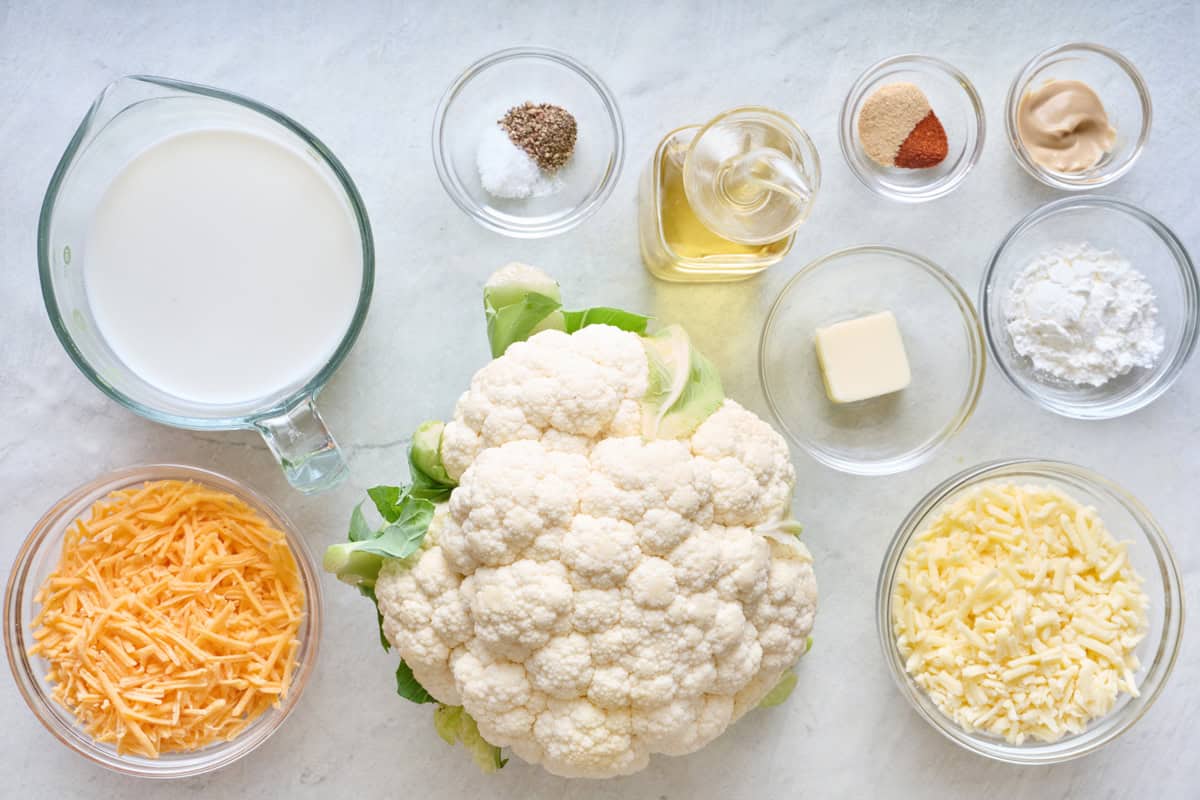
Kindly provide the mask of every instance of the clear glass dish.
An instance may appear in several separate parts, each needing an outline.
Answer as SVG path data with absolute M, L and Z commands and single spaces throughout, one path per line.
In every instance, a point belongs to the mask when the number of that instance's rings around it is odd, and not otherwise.
M 901 524 L 884 557 L 877 584 L 876 623 L 883 654 L 894 681 L 920 716 L 940 733 L 970 751 L 1005 763 L 1034 765 L 1058 763 L 1090 753 L 1124 733 L 1142 717 L 1162 691 L 1179 654 L 1184 617 L 1183 598 L 1178 567 L 1166 537 L 1144 506 L 1133 496 L 1113 482 L 1089 470 L 1062 462 L 1020 459 L 990 462 L 966 470 L 938 485 L 916 505 Z M 1131 540 L 1127 557 L 1145 581 L 1143 588 L 1150 601 L 1147 633 L 1136 651 L 1142 665 L 1135 676 L 1141 696 L 1122 695 L 1109 714 L 1091 723 L 1084 732 L 1049 743 L 1033 741 L 1015 745 L 992 735 L 965 731 L 943 713 L 908 675 L 892 629 L 892 603 L 897 566 L 913 535 L 947 502 L 969 488 L 991 481 L 1046 484 L 1059 488 L 1080 502 L 1095 508 L 1116 540 Z
M 251 752 L 277 731 L 298 703 L 316 662 L 321 626 L 321 591 L 315 562 L 302 537 L 273 502 L 243 484 L 215 472 L 182 465 L 147 465 L 116 470 L 81 486 L 64 496 L 37 522 L 18 553 L 7 584 L 4 605 L 4 638 L 8 661 L 15 683 L 27 705 L 51 734 L 70 749 L 110 770 L 139 777 L 164 779 L 196 776 L 227 766 Z M 57 564 L 66 530 L 99 499 L 114 491 L 150 481 L 167 479 L 190 480 L 239 496 L 285 534 L 300 573 L 305 592 L 307 613 L 299 632 L 300 646 L 289 692 L 278 707 L 271 707 L 232 741 L 214 743 L 196 752 L 163 754 L 157 759 L 118 753 L 113 746 L 96 742 L 82 729 L 71 712 L 55 702 L 44 679 L 48 666 L 41 658 L 28 656 L 37 608 L 34 597 L 45 578 Z
M 939 59 L 913 53 L 884 59 L 867 69 L 852 86 L 844 102 L 840 117 L 840 144 L 843 155 L 853 174 L 870 190 L 884 197 L 903 202 L 922 202 L 935 199 L 951 192 L 960 184 L 979 159 L 985 139 L 985 117 L 982 103 L 973 85 L 958 69 Z M 939 165 L 923 169 L 905 169 L 880 166 L 864 152 L 858 136 L 858 118 L 864 101 L 883 85 L 897 82 L 914 83 L 924 92 L 947 134 L 949 153 Z
M 790 439 L 824 465 L 846 472 L 867 475 L 891 474 L 911 469 L 924 461 L 965 425 L 975 408 L 983 383 L 986 359 L 982 328 L 970 298 L 947 271 L 917 255 L 884 246 L 861 246 L 834 252 L 802 268 L 785 286 L 769 311 L 760 340 L 759 371 L 766 399 L 780 427 Z M 854 403 L 834 404 L 827 397 L 813 339 L 818 327 L 889 309 L 897 318 L 912 373 L 911 385 L 900 392 Z
M 1147 142 L 1151 128 L 1152 110 L 1149 91 L 1141 75 L 1130 61 L 1114 50 L 1091 43 L 1068 43 L 1051 48 L 1037 55 L 1018 72 L 1007 94 L 1005 114 L 1006 132 L 1010 147 L 1019 164 L 1032 176 L 1046 185 L 1063 190 L 1080 190 L 1097 188 L 1112 183 L 1131 169 Z M 1091 169 L 1075 173 L 1057 172 L 1038 164 L 1027 151 L 1018 133 L 1018 112 L 1021 99 L 1027 91 L 1047 81 L 1056 80 L 1078 80 L 1090 86 L 1098 95 L 1117 134 L 1115 148 Z
M 598 76 L 587 67 L 563 53 L 543 48 L 524 47 L 501 50 L 472 63 L 448 88 L 435 111 L 432 137 L 433 157 L 439 179 L 452 200 L 477 223 L 493 231 L 516 238 L 542 238 L 570 230 L 599 209 L 612 192 L 620 172 L 624 153 L 624 132 L 615 97 Z M 482 186 L 477 165 L 477 152 L 481 133 L 500 119 L 507 110 L 526 101 L 558 104 L 577 119 L 578 135 L 574 156 L 557 174 L 563 182 L 561 189 L 550 195 L 520 200 L 493 197 Z
M 1081 419 L 1104 419 L 1124 415 L 1148 405 L 1171 387 L 1195 349 L 1200 311 L 1200 284 L 1187 251 L 1171 230 L 1150 214 L 1124 201 L 1097 196 L 1075 196 L 1053 201 L 1035 210 L 1018 223 L 999 244 L 984 274 L 980 292 L 980 309 L 990 351 L 1003 376 L 1016 388 L 1043 407 L 1063 416 Z M 1006 298 L 1016 277 L 1037 255 L 1054 246 L 1086 242 L 1097 248 L 1114 250 L 1144 275 L 1156 293 L 1159 323 L 1164 333 L 1164 349 L 1153 369 L 1137 368 L 1098 387 L 1074 385 L 1036 371 L 1029 360 L 1015 351 L 1005 323 Z

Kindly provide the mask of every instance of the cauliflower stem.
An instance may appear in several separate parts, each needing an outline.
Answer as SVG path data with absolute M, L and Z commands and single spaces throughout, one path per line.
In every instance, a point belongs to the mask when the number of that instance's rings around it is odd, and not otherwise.
M 456 484 L 448 475 L 440 454 L 444 424 L 439 421 L 427 421 L 418 427 L 413 436 L 409 451 L 409 461 L 411 482 L 406 494 L 436 502 L 445 502 Z M 401 498 L 397 497 L 393 503 Z
M 777 683 L 759 703 L 759 708 L 770 708 L 780 705 L 789 698 L 798 681 L 798 675 L 794 669 L 788 669 Z M 811 650 L 813 639 L 811 635 L 806 638 L 804 654 Z
M 434 714 L 434 726 L 437 733 L 449 746 L 461 742 L 471 755 L 476 764 L 484 774 L 492 773 L 502 768 L 508 763 L 508 759 L 502 757 L 501 749 L 490 744 L 480 735 L 476 721 L 460 706 L 450 706 L 440 703 Z
M 431 522 L 435 503 L 446 501 L 457 483 L 449 477 L 440 455 L 444 424 L 437 421 L 423 423 L 414 433 L 408 452 L 411 483 L 403 486 L 374 486 L 366 492 L 386 524 L 372 531 L 359 504 L 352 512 L 347 542 L 329 547 L 324 554 L 323 567 L 341 580 L 364 590 L 372 588 L 385 558 L 405 559 L 418 551 Z
M 780 705 L 790 696 L 798 681 L 797 673 L 793 670 L 788 670 L 771 690 L 759 703 L 759 708 L 770 708 Z
M 360 503 L 352 513 L 348 541 L 327 548 L 323 558 L 323 566 L 326 571 L 336 574 L 339 580 L 360 587 L 373 587 L 385 558 L 403 559 L 415 554 L 420 548 L 434 514 L 434 504 L 428 500 L 408 496 L 389 510 L 394 512 L 391 518 L 385 515 L 385 524 L 373 532 L 367 522 Z
M 493 358 L 502 356 L 511 344 L 528 339 L 533 334 L 546 329 L 572 333 L 588 325 L 603 324 L 639 334 L 644 333 L 650 320 L 647 316 L 609 307 L 595 307 L 577 311 L 563 311 L 559 286 L 541 271 L 523 264 L 513 263 L 500 270 L 484 285 L 484 302 L 488 337 Z

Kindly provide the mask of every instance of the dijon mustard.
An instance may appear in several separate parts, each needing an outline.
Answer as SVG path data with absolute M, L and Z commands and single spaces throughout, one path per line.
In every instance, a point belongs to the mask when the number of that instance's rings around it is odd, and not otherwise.
M 1090 86 L 1078 80 L 1052 80 L 1025 92 L 1018 107 L 1018 135 L 1031 159 L 1048 170 L 1063 173 L 1079 173 L 1094 167 L 1112 150 L 1116 139 L 1116 131 L 1110 124 L 1102 101 Z

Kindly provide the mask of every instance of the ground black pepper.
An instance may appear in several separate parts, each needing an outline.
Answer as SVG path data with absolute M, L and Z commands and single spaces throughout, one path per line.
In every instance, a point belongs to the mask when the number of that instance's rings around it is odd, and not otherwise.
M 546 172 L 554 172 L 563 166 L 573 154 L 577 138 L 577 124 L 575 118 L 563 108 L 552 104 L 526 102 L 509 110 L 498 122 L 514 143 L 524 151 Z

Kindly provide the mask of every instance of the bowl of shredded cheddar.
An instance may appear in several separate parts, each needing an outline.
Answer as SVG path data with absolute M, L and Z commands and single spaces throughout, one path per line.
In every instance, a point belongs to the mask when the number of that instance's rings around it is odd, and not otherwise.
M 52 734 L 73 750 L 110 769 L 143 777 L 169 778 L 199 775 L 230 764 L 269 738 L 294 708 L 315 663 L 320 627 L 320 592 L 312 557 L 287 518 L 267 499 L 228 477 L 188 466 L 158 465 L 122 469 L 83 485 L 62 498 L 35 525 L 17 556 L 5 593 L 5 643 L 10 667 L 25 701 Z

